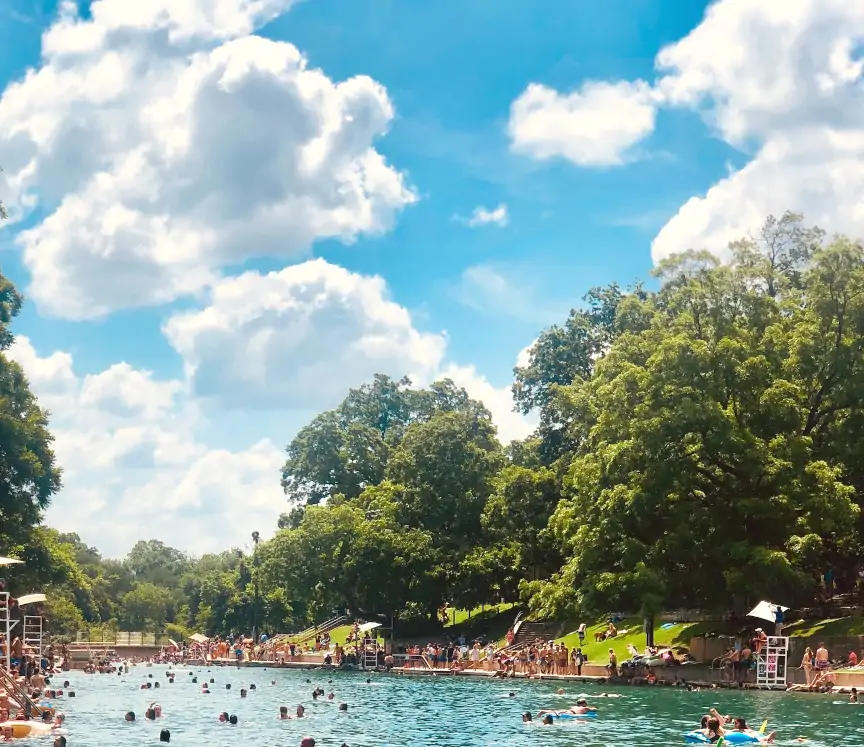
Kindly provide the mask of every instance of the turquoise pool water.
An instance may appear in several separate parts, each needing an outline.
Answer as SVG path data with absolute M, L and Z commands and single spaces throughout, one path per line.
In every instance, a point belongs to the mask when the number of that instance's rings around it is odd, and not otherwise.
M 778 733 L 777 744 L 797 744 L 796 737 L 807 736 L 810 747 L 864 746 L 864 707 L 837 703 L 839 696 L 796 695 L 718 691 L 691 692 L 661 687 L 600 688 L 575 683 L 482 681 L 467 677 L 403 677 L 396 675 L 371 675 L 372 685 L 366 685 L 367 674 L 297 670 L 177 667 L 175 684 L 168 684 L 164 666 L 137 666 L 126 676 L 67 674 L 77 697 L 59 701 L 67 716 L 69 747 L 118 747 L 126 745 L 159 745 L 159 729 L 171 729 L 171 744 L 204 747 L 297 747 L 305 734 L 315 737 L 318 747 L 423 747 L 504 747 L 578 745 L 584 747 L 634 747 L 684 744 L 683 733 L 698 724 L 699 717 L 713 704 L 723 713 L 743 716 L 757 728 L 765 718 Z M 565 722 L 556 726 L 522 725 L 521 712 L 568 706 L 583 692 L 600 711 L 598 718 L 587 723 Z M 292 713 L 300 702 L 307 707 L 306 719 L 279 722 L 278 707 L 285 704 Z M 154 699 L 163 706 L 163 717 L 155 722 L 144 722 L 144 710 Z M 335 700 L 313 702 L 311 693 L 315 685 L 335 693 Z M 217 722 L 222 710 L 239 716 L 237 727 Z M 161 688 L 143 691 L 138 688 L 152 676 Z M 214 678 L 211 695 L 200 694 L 200 683 Z M 140 721 L 129 725 L 122 719 L 128 710 L 134 710 Z M 254 683 L 257 689 L 241 700 L 240 689 Z M 603 691 L 621 695 L 614 699 L 596 697 Z M 338 702 L 348 703 L 348 713 L 338 711 Z M 567 691 L 566 697 L 554 694 L 559 685 Z M 199 678 L 193 685 L 190 670 Z

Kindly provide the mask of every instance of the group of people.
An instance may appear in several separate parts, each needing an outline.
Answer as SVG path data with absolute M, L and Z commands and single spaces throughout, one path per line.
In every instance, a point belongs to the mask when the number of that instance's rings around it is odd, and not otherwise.
M 27 652 L 17 637 L 12 641 L 10 651 L 13 667 L 1 677 L 5 687 L 0 688 L 0 741 L 5 742 L 34 735 L 53 736 L 54 747 L 66 747 L 65 717 L 55 706 L 56 699 L 66 696 L 74 698 L 74 691 L 69 691 L 69 682 L 65 681 L 62 688 L 51 688 L 51 675 L 55 674 L 54 655 L 50 646 L 42 656 L 37 652 Z
M 766 735 L 761 731 L 754 730 L 748 726 L 744 718 L 727 715 L 722 715 L 715 709 L 711 707 L 709 714 L 702 716 L 699 732 L 707 738 L 712 743 L 718 742 L 730 732 L 736 732 L 745 734 L 757 741 L 763 743 L 773 743 L 776 737 L 776 732 L 772 732 Z

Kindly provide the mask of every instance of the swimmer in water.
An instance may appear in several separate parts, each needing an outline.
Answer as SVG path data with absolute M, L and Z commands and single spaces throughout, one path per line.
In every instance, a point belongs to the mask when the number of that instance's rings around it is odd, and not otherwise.
M 859 703 L 857 688 L 852 686 L 849 701 L 851 703 Z
M 554 725 L 554 719 L 552 715 L 553 714 L 545 714 L 542 720 L 542 724 L 545 725 Z
M 285 720 L 289 719 L 287 706 L 280 706 L 279 713 L 279 719 L 281 720 Z
M 218 717 L 219 722 L 227 722 L 229 718 L 229 714 L 227 712 L 224 712 L 220 713 L 219 718 Z
M 131 711 L 126 713 L 124 718 L 126 722 L 135 722 L 136 718 L 134 712 Z
M 522 720 L 524 723 L 528 723 L 533 721 L 532 713 L 528 712 L 524 712 L 522 716 Z

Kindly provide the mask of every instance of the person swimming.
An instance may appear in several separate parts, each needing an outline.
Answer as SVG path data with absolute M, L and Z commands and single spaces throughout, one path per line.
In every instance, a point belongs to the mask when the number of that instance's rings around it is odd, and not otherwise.
M 776 732 L 772 732 L 766 736 L 760 732 L 758 732 L 748 727 L 745 719 L 740 717 L 734 718 L 734 723 L 732 731 L 749 735 L 749 736 L 757 738 L 760 742 L 769 743 L 773 743 L 776 737 Z
M 131 711 L 130 711 L 126 713 L 124 718 L 126 722 L 135 722 L 136 718 L 135 713 Z
M 522 720 L 524 723 L 528 723 L 533 721 L 533 717 L 531 713 L 526 711 L 527 712 L 524 712 L 522 716 Z
M 857 688 L 852 686 L 849 701 L 851 703 L 859 703 Z

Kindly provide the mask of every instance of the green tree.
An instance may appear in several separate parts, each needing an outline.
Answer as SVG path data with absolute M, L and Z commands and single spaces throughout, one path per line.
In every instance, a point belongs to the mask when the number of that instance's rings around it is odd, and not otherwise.
M 588 379 L 571 384 L 563 394 L 581 445 L 570 464 L 563 498 L 549 523 L 566 561 L 549 581 L 523 585 L 534 609 L 562 616 L 577 610 L 637 609 L 687 605 L 715 608 L 767 598 L 795 601 L 813 597 L 816 567 L 824 570 L 830 559 L 850 558 L 860 508 L 846 468 L 825 445 L 843 437 L 847 417 L 857 415 L 864 390 L 864 256 L 860 247 L 842 239 L 826 248 L 812 248 L 814 232 L 793 230 L 788 216 L 779 222 L 770 221 L 762 240 L 770 244 L 774 230 L 794 239 L 778 239 L 772 262 L 761 264 L 732 245 L 737 260 L 725 266 L 705 254 L 690 252 L 660 264 L 661 290 L 641 301 L 640 318 L 651 320 L 646 328 L 622 333 Z
M 314 505 L 338 493 L 352 500 L 360 495 L 366 487 L 378 485 L 384 478 L 390 454 L 412 424 L 426 422 L 439 412 L 460 412 L 483 418 L 487 413 L 482 404 L 470 399 L 464 389 L 458 388 L 449 380 L 438 381 L 425 390 L 411 389 L 409 378 L 395 380 L 377 373 L 372 382 L 350 390 L 345 400 L 334 410 L 323 413 L 302 429 L 287 447 L 287 458 L 282 470 L 282 485 L 290 503 Z
M 11 282 L 0 274 L 0 447 L 0 546 L 18 545 L 27 542 L 33 528 L 39 524 L 43 512 L 61 485 L 60 475 L 51 446 L 53 439 L 48 429 L 47 414 L 40 407 L 20 366 L 5 355 L 14 339 L 8 326 L 21 310 L 22 299 Z
M 134 588 L 123 596 L 122 602 L 120 622 L 127 630 L 136 631 L 150 631 L 161 634 L 168 619 L 169 606 L 171 602 L 171 596 L 169 592 L 149 582 L 136 584 Z

